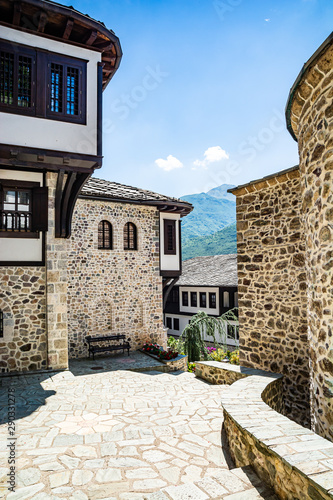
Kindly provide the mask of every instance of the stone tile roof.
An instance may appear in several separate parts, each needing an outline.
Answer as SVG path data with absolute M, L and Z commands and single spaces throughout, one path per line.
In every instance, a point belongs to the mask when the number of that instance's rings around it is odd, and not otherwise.
M 196 257 L 183 262 L 182 265 L 182 274 L 177 284 L 181 286 L 216 286 L 237 287 L 238 283 L 237 272 L 237 254 L 231 254 L 227 255 L 221 255 L 200 257 Z
M 163 202 L 177 204 L 181 204 L 188 207 L 191 211 L 192 206 L 189 202 L 157 193 L 147 190 L 100 179 L 93 177 L 88 180 L 81 190 L 80 196 L 96 198 L 100 198 L 114 200 L 121 200 L 131 202 L 146 202 L 148 205 L 150 201 L 153 206 L 157 202 Z

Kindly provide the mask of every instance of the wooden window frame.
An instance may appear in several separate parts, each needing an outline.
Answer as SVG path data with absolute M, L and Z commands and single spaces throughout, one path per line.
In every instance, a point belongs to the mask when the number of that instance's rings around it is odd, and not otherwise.
M 170 219 L 164 219 L 164 254 L 167 255 L 175 255 L 177 254 L 176 241 L 176 220 Z M 169 233 L 168 235 L 169 228 L 171 229 L 172 247 L 173 248 L 169 248 Z
M 200 307 L 203 308 L 207 308 L 207 293 L 205 292 L 199 292 L 199 299 Z M 203 299 L 204 297 L 204 301 Z M 204 306 L 203 304 L 204 302 Z
M 124 250 L 127 251 L 135 251 L 138 249 L 137 234 L 137 229 L 136 225 L 132 222 L 127 222 L 124 227 Z M 133 233 L 134 244 L 132 248 L 130 245 L 130 228 L 133 227 Z M 127 245 L 125 245 L 125 237 L 127 231 Z
M 217 305 L 216 298 L 217 300 L 216 292 L 209 292 L 209 308 L 212 309 L 216 309 Z M 215 296 L 214 300 L 213 300 L 213 296 Z M 213 301 L 214 302 L 215 305 L 213 305 Z
M 0 223 L 2 224 L 2 214 L 4 199 L 4 190 L 10 190 L 17 191 L 22 190 L 31 192 L 31 210 L 29 211 L 31 214 L 31 230 L 23 231 L 18 231 L 16 230 L 12 231 L 0 230 L 0 238 L 39 238 L 39 233 L 48 230 L 48 206 L 47 208 L 48 191 L 48 187 L 41 187 L 38 182 L 33 182 L 4 179 L 0 179 L 0 213 L 1 219 Z
M 179 318 L 173 318 L 173 330 L 178 331 L 180 330 Z
M 198 307 L 197 292 L 190 292 L 190 299 L 191 307 Z M 192 303 L 196 302 L 195 303 L 195 304 Z M 195 297 L 195 301 L 194 299 Z
M 189 305 L 189 300 L 188 291 L 183 291 L 182 294 L 182 306 L 184 307 L 188 307 Z M 184 298 L 186 295 L 186 301 L 185 301 L 184 302 Z M 184 303 L 186 302 L 186 304 Z
M 112 225 L 109 221 L 105 220 L 103 220 L 99 222 L 98 227 L 98 249 L 101 250 L 112 250 L 113 248 L 113 230 Z M 107 227 L 109 231 L 109 246 L 106 245 L 105 231 L 105 227 Z M 102 246 L 100 246 L 99 242 L 100 228 L 101 224 L 102 226 Z
M 14 114 L 34 116 L 40 118 L 55 120 L 86 125 L 87 105 L 87 60 L 75 58 L 60 54 L 46 51 L 41 49 L 32 49 L 24 45 L 14 43 L 10 43 L 6 40 L 0 39 L 0 50 L 14 56 L 14 71 L 13 104 L 0 103 L 0 112 L 6 112 Z M 23 107 L 16 104 L 18 93 L 18 78 L 19 56 L 32 57 L 31 88 L 31 97 L 32 105 L 29 107 Z M 62 112 L 51 112 L 50 107 L 51 85 L 51 73 L 50 69 L 52 63 L 63 65 L 63 81 Z M 66 77 L 68 68 L 73 68 L 78 70 L 78 115 L 67 114 L 66 109 L 67 81 Z M 36 94 L 38 86 L 38 97 Z
M 0 40 L 0 50 L 14 56 L 13 73 L 14 73 L 13 80 L 13 104 L 0 103 L 0 111 L 18 114 L 31 115 L 35 115 L 36 80 L 36 51 L 28 47 L 6 42 Z M 31 84 L 31 106 L 28 107 L 18 106 L 18 83 L 19 61 L 19 56 L 27 57 L 31 57 L 32 61 Z

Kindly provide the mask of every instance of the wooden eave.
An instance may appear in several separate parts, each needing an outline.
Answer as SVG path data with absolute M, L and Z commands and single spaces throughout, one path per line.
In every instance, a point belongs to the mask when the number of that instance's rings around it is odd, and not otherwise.
M 59 41 L 73 45 L 100 52 L 103 66 L 103 91 L 115 73 L 119 66 L 122 56 L 122 52 L 119 39 L 111 30 L 107 29 L 103 23 L 95 20 L 83 14 L 71 7 L 64 6 L 60 4 L 46 0 L 28 0 L 18 1 L 8 0 L 0 0 L 0 25 Z

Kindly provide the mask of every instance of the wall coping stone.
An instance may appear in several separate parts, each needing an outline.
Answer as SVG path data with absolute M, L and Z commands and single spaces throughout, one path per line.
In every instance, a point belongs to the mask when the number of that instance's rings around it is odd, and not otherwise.
M 333 443 L 275 411 L 263 401 L 262 394 L 269 385 L 276 382 L 282 377 L 281 375 L 238 366 L 228 366 L 227 370 L 244 373 L 248 372 L 246 377 L 236 381 L 222 393 L 222 405 L 224 412 L 236 425 L 243 435 L 248 433 L 254 441 L 258 442 L 260 449 L 264 449 L 266 454 L 272 458 L 278 469 L 279 462 L 283 468 L 290 469 L 293 473 L 306 487 L 303 498 L 333 499 Z M 291 480 L 285 477 L 285 483 L 279 481 L 278 492 L 284 491 L 287 496 L 282 497 L 290 499 Z M 218 362 L 202 362 L 202 364 L 217 367 Z M 273 481 L 272 486 L 277 492 L 277 488 Z M 227 369 L 221 366 L 222 371 Z M 319 495 L 314 497 L 315 492 Z
M 245 195 L 246 194 L 250 194 L 255 191 L 261 191 L 262 189 L 271 187 L 270 181 L 273 179 L 279 179 L 278 183 L 279 182 L 283 182 L 288 179 L 293 179 L 294 177 L 299 175 L 299 165 L 298 165 L 282 170 L 269 175 L 259 179 L 254 180 L 242 185 L 237 186 L 228 190 L 228 193 L 231 193 L 237 196 Z M 282 179 L 278 178 L 282 177 Z

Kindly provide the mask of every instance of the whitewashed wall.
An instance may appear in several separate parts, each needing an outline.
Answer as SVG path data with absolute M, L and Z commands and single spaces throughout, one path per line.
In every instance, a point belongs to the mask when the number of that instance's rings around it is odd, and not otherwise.
M 5 144 L 14 145 L 92 155 L 97 155 L 97 65 L 101 60 L 101 53 L 85 49 L 39 36 L 26 33 L 0 25 L 0 38 L 34 48 L 39 48 L 76 58 L 88 60 L 87 69 L 87 124 L 85 125 L 28 116 L 0 112 L 0 122 L 6 126 L 1 126 L 1 142 Z
M 179 295 L 180 311 L 190 313 L 196 313 L 200 310 L 205 312 L 210 315 L 219 315 L 219 287 L 179 287 Z M 216 308 L 209 308 L 209 293 L 216 293 Z M 206 292 L 206 302 L 207 308 L 200 307 L 200 292 Z M 191 307 L 191 292 L 197 292 L 197 307 Z M 182 292 L 188 292 L 188 306 L 183 306 L 182 301 Z

